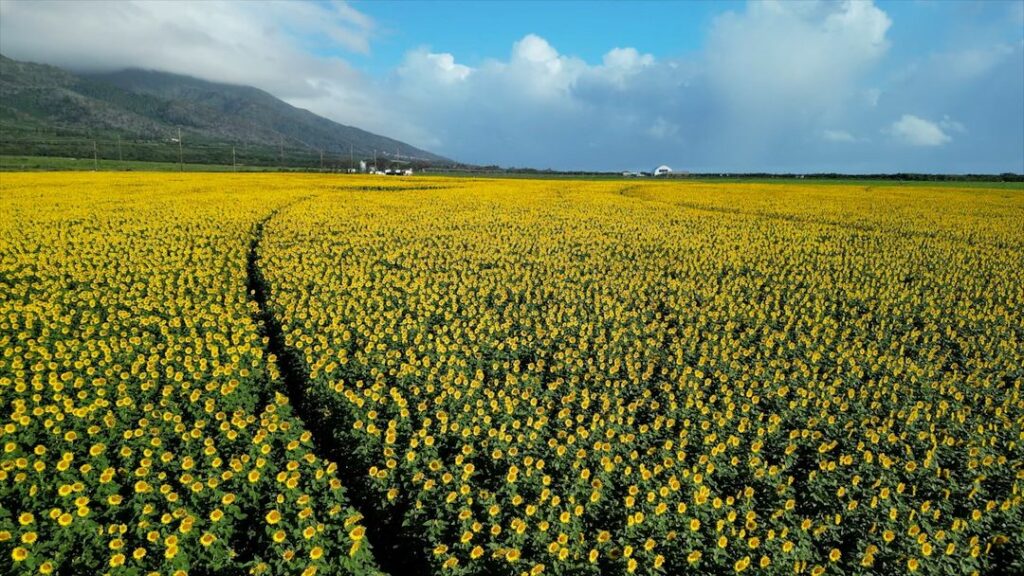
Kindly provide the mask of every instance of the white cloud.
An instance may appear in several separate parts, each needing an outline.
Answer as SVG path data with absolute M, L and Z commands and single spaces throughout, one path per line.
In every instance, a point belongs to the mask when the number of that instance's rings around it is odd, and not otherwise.
M 487 66 L 489 75 L 504 85 L 504 89 L 519 93 L 525 97 L 545 99 L 564 99 L 572 84 L 587 67 L 583 61 L 577 58 L 562 55 L 546 40 L 534 34 L 528 34 L 513 44 L 510 60 L 506 63 L 491 61 Z
M 452 84 L 466 80 L 473 71 L 470 67 L 456 62 L 454 55 L 447 53 L 433 53 L 422 49 L 408 53 L 403 63 L 398 69 L 398 74 L 410 81 L 415 80 L 422 82 L 437 82 L 443 84 Z
M 1008 2 L 1009 18 L 1012 24 L 1019 26 L 1024 26 L 1024 2 L 1018 2 Z
M 858 141 L 855 137 L 847 131 L 843 130 L 824 130 L 822 133 L 822 137 L 825 141 L 840 143 L 852 143 Z
M 602 61 L 603 65 L 596 70 L 598 75 L 613 83 L 621 89 L 628 87 L 628 83 L 639 73 L 655 64 L 655 59 L 653 55 L 640 53 L 637 49 L 630 47 L 623 48 L 617 47 L 604 54 Z
M 743 12 L 725 16 L 714 23 L 707 50 L 689 59 L 659 60 L 630 46 L 612 47 L 597 64 L 561 52 L 545 38 L 529 33 L 513 44 L 506 59 L 491 59 L 472 67 L 460 62 L 456 54 L 424 48 L 411 51 L 393 73 L 381 81 L 366 77 L 340 58 L 318 56 L 324 47 L 340 47 L 355 53 L 367 53 L 376 30 L 374 21 L 346 3 L 142 2 L 3 3 L 3 51 L 76 68 L 146 67 L 261 87 L 290 102 L 344 123 L 398 138 L 469 162 L 596 167 L 610 159 L 639 163 L 666 152 L 664 144 L 684 133 L 702 148 L 686 156 L 724 154 L 740 164 L 760 154 L 732 144 L 766 142 L 810 128 L 814 134 L 842 120 L 831 117 L 851 95 L 856 80 L 886 49 L 889 18 L 870 2 L 751 3 Z M 677 149 L 665 161 L 683 162 Z M 577 144 L 587 141 L 587 155 Z
M 944 115 L 942 120 L 939 122 L 939 126 L 946 131 L 950 131 L 962 133 L 966 132 L 965 126 L 960 122 L 951 119 L 948 115 Z
M 559 54 L 546 40 L 534 34 L 528 34 L 520 40 L 514 43 L 512 51 L 512 60 L 542 64 L 552 73 L 558 73 L 561 68 Z
M 891 24 L 889 17 L 871 2 L 787 2 L 773 1 L 751 3 L 743 13 L 728 12 L 716 20 L 711 30 L 707 57 L 709 78 L 735 107 L 760 116 L 766 109 L 789 105 L 795 109 L 817 114 L 829 112 L 844 102 L 850 95 L 856 80 L 885 53 L 889 45 L 886 34 Z
M 212 0 L 195 3 L 159 0 L 109 1 L 95 0 L 30 2 L 0 1 L 0 52 L 11 58 L 44 62 L 81 71 L 104 71 L 133 67 L 181 73 L 215 81 L 255 85 L 284 98 L 304 97 L 330 92 L 343 95 L 352 91 L 341 87 L 359 84 L 359 74 L 341 58 L 315 55 L 311 49 L 320 45 L 355 53 L 367 53 L 376 27 L 372 19 L 343 2 L 311 3 L 272 1 L 255 3 Z
M 900 142 L 913 146 L 929 147 L 940 146 L 952 141 L 951 137 L 944 133 L 938 124 L 910 114 L 904 114 L 901 118 L 893 123 L 889 129 L 889 133 Z
M 31 2 L 2 0 L 0 4 L 0 52 L 11 58 L 52 64 L 76 71 L 108 71 L 132 67 L 190 75 L 212 81 L 256 86 L 290 103 L 343 123 L 426 146 L 433 141 L 418 127 L 396 119 L 404 116 L 380 105 L 387 98 L 376 81 L 353 68 L 342 56 L 369 52 L 377 27 L 373 19 L 343 1 L 301 2 L 274 0 L 255 2 L 216 0 L 193 2 L 159 0 L 92 0 Z
M 797 135 L 804 142 L 820 141 L 822 132 L 839 124 L 849 124 L 849 109 L 863 106 L 863 83 L 889 49 L 888 32 L 891 22 L 887 14 L 871 2 L 774 1 L 750 2 L 742 12 L 728 12 L 716 19 L 709 32 L 707 45 L 702 56 L 702 78 L 712 101 L 704 112 L 715 124 L 704 145 L 716 154 L 728 155 L 740 163 L 778 166 L 783 156 L 794 157 L 792 143 Z
M 876 88 L 865 89 L 862 93 L 863 101 L 867 106 L 872 108 L 877 107 L 882 93 L 880 89 Z
M 693 161 L 694 155 L 722 154 L 744 162 L 780 148 L 774 142 L 799 132 L 827 139 L 823 132 L 841 121 L 844 107 L 863 98 L 858 81 L 886 52 L 889 17 L 870 2 L 810 3 L 752 3 L 741 13 L 731 13 L 715 21 L 706 51 L 688 59 L 659 60 L 630 46 L 614 47 L 596 64 L 562 53 L 545 38 L 529 33 L 513 44 L 507 59 L 491 59 L 475 67 L 454 68 L 462 65 L 446 55 L 441 67 L 440 55 L 420 50 L 408 54 L 390 89 L 406 98 L 398 108 L 412 111 L 410 123 L 423 125 L 442 147 L 444 153 L 471 161 L 540 165 L 577 149 L 580 138 L 586 138 L 594 157 L 622 159 L 633 165 L 656 155 L 673 154 L 665 161 Z M 688 141 L 702 148 L 683 157 L 680 151 L 663 147 L 666 141 L 678 142 L 684 132 Z M 481 132 L 486 134 L 487 146 L 480 147 Z M 599 167 L 592 159 L 586 167 Z
M 992 45 L 968 48 L 956 51 L 941 53 L 933 55 L 932 64 L 936 73 L 944 75 L 951 81 L 963 81 L 975 79 L 988 73 L 998 66 L 1002 61 L 1013 55 L 1014 49 L 1011 45 L 1002 43 Z
M 465 80 L 472 71 L 470 67 L 460 64 L 455 63 L 454 56 L 449 53 L 443 53 L 441 54 L 428 54 L 427 58 L 432 61 L 440 72 L 442 77 L 447 81 L 458 81 Z
M 652 125 L 647 130 L 647 134 L 657 139 L 662 140 L 676 137 L 679 132 L 679 126 L 662 117 L 658 117 Z
M 603 56 L 603 63 L 606 68 L 613 69 L 631 70 L 652 65 L 655 61 L 653 55 L 649 54 L 642 54 L 636 49 L 631 47 L 621 48 L 615 47 Z

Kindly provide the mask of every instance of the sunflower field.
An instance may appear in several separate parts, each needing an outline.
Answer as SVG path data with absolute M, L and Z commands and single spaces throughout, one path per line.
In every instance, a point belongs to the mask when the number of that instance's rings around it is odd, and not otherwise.
M 246 287 L 246 259 L 253 223 L 270 209 L 310 192 L 309 182 L 256 178 L 241 186 L 223 186 L 205 176 L 171 177 L 155 175 L 16 175 L 0 173 L 0 446 L 0 574 L 236 574 L 245 570 L 269 574 L 372 573 L 375 567 L 359 515 L 350 505 L 333 464 L 315 455 L 308 431 L 292 411 L 277 382 L 276 365 L 267 358 Z
M 677 574 L 1024 574 L 1024 196 L 1021 189 L 835 184 L 333 177 L 324 175 L 0 175 L 0 572 L 18 574 L 378 574 L 528 575 Z

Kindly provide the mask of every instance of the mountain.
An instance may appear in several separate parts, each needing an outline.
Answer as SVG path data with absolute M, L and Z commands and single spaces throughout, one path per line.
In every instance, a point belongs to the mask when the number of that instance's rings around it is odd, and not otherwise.
M 92 140 L 99 140 L 108 154 L 115 138 L 118 143 L 118 154 L 135 159 L 177 159 L 178 147 L 166 145 L 181 132 L 188 161 L 229 160 L 233 146 L 251 163 L 293 163 L 309 164 L 319 161 L 320 151 L 337 162 L 372 158 L 375 152 L 381 159 L 409 161 L 421 164 L 451 164 L 450 160 L 399 141 L 335 122 L 291 105 L 258 88 L 211 82 L 181 75 L 133 69 L 101 74 L 74 74 L 53 66 L 16 61 L 0 55 L 0 153 L 58 155 L 62 148 L 87 145 L 92 156 Z

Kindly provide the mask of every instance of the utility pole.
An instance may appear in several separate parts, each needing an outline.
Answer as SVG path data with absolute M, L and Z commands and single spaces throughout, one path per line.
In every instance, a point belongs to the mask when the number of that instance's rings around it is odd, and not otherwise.
M 283 136 L 279 141 L 280 150 L 279 153 L 279 164 L 282 168 L 284 166 L 283 153 Z
M 375 172 L 378 171 L 377 162 L 377 151 L 375 148 L 373 152 L 374 154 L 374 170 Z
M 94 171 L 98 171 L 98 159 L 97 144 L 96 140 L 93 140 L 94 148 Z
M 323 172 L 324 168 L 323 150 L 321 148 L 320 153 L 320 171 Z
M 181 131 L 179 126 L 178 131 L 179 157 L 179 171 L 183 173 L 183 157 L 182 144 Z
M 350 161 L 349 166 L 350 170 L 354 168 L 354 161 L 353 146 L 350 142 Z
M 123 163 L 123 157 L 121 143 L 121 138 L 119 134 L 118 134 L 117 138 L 118 148 L 119 158 L 119 162 Z
M 237 167 L 235 150 L 235 146 L 232 146 L 232 159 L 233 171 L 237 172 Z

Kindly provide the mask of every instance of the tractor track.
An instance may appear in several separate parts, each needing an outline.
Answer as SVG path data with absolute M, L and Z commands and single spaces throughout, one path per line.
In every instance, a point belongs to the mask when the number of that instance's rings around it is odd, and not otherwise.
M 247 256 L 247 287 L 249 296 L 259 309 L 252 315 L 260 334 L 266 338 L 266 353 L 274 357 L 286 395 L 295 415 L 311 435 L 315 454 L 320 458 L 337 464 L 337 474 L 344 487 L 349 503 L 361 514 L 376 564 L 384 572 L 397 576 L 429 574 L 429 564 L 421 541 L 403 527 L 406 510 L 402 505 L 386 512 L 378 506 L 379 497 L 370 485 L 366 471 L 368 463 L 355 456 L 351 446 L 344 439 L 352 424 L 343 414 L 316 402 L 310 393 L 313 386 L 306 363 L 301 353 L 287 344 L 283 328 L 270 303 L 271 289 L 260 266 L 260 250 L 267 224 L 282 212 L 312 198 L 304 196 L 275 209 L 254 225 Z M 272 382 L 262 393 L 260 406 L 266 406 L 275 390 Z

